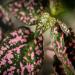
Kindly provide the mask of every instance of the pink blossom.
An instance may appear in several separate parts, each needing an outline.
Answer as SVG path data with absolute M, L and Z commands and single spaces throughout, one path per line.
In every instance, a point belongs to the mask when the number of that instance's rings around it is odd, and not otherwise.
M 16 31 L 10 33 L 13 37 L 18 35 Z
M 8 75 L 13 75 L 13 73 L 11 72 L 9 72 Z
M 23 23 L 26 23 L 26 20 L 24 18 Z
M 3 58 L 1 62 L 4 64 L 6 63 L 6 59 L 7 59 L 9 64 L 12 64 L 11 58 L 13 58 L 13 54 L 9 53 L 7 53 Z
M 31 19 L 30 18 L 28 15 L 26 18 L 27 21 Z
M 12 64 L 12 60 L 11 59 L 7 61 L 9 62 L 7 63 Z
M 40 55 L 42 52 L 43 51 L 37 50 L 36 53 L 38 55 Z
M 23 15 L 24 19 L 22 19 L 26 21 L 27 19 L 26 14 L 24 17 Z
M 39 49 L 38 45 L 37 47 L 36 45 L 35 50 Z
M 21 71 L 21 75 L 24 75 L 25 66 L 20 62 Z
M 7 72 L 5 71 L 4 70 L 3 75 L 7 75 Z
M 16 2 L 15 1 L 14 6 L 18 6 L 18 2 Z
M 21 8 L 22 7 L 21 3 L 18 3 L 18 8 Z
M 3 46 L 1 46 L 1 50 L 5 51 L 6 49 L 7 51 L 7 48 Z
M 14 48 L 16 49 L 12 49 L 18 53 L 20 53 L 20 48 L 18 47 Z
M 16 13 L 13 9 L 12 11 L 12 15 L 14 15 L 15 17 Z
M 12 9 L 15 11 L 13 12 L 18 12 L 19 9 L 17 8 Z
M 19 28 L 18 33 L 22 33 L 22 30 L 20 29 Z
M 26 35 L 27 34 L 30 34 L 29 30 L 25 30 Z
M 9 43 L 9 44 L 13 43 L 14 44 L 20 41 L 23 42 L 25 40 L 21 38 L 23 37 L 22 36 L 16 36 L 16 38 L 10 40 Z
M 9 44 L 12 44 L 10 43 L 15 44 L 18 42 L 18 39 L 16 38 L 12 39 L 10 39 Z
M 36 64 L 37 65 L 39 65 L 42 61 L 42 59 L 41 59 L 37 61 Z
M 22 42 L 20 43 L 27 42 L 27 39 L 25 37 L 23 40 L 23 37 L 20 41 Z
M 3 51 L 0 51 L 0 55 L 3 55 Z
M 25 39 L 23 39 L 22 36 L 18 36 L 16 37 L 17 43 L 19 41 L 23 42 L 27 40 Z
M 7 53 L 5 57 L 7 58 L 5 59 L 9 59 L 7 60 L 14 58 L 13 54 L 9 53 Z
M 31 58 L 33 61 L 34 57 L 34 52 L 32 52 L 31 54 Z
M 7 64 L 6 63 L 6 60 L 4 59 L 2 59 L 0 66 L 3 65 Z
M 13 52 L 12 51 L 13 49 L 10 50 L 6 53 L 8 53 L 12 54 Z
M 17 51 L 17 53 L 20 53 L 21 48 L 20 50 L 20 48 L 24 47 L 24 45 L 20 45 L 19 47 L 14 48 L 14 51 Z
M 27 69 L 29 73 L 33 71 L 34 67 L 33 64 L 27 64 L 26 66 L 26 70 Z
M 10 72 L 16 69 L 14 68 L 16 67 L 12 66 L 8 69 L 7 70 L 7 71 L 11 71 Z

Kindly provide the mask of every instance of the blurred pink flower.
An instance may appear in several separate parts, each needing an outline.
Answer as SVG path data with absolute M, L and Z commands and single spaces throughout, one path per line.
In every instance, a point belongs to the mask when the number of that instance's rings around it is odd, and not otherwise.
M 33 61 L 34 57 L 34 52 L 32 52 L 31 54 L 31 58 Z
M 11 72 L 9 72 L 8 75 L 13 75 L 13 73 Z
M 18 31 L 19 35 L 21 33 L 23 33 L 21 29 L 19 29 Z
M 12 64 L 13 63 L 11 59 L 7 61 L 9 62 L 7 63 Z
M 22 36 L 16 36 L 16 38 L 12 39 L 10 39 L 9 44 L 12 44 L 10 43 L 15 44 L 16 44 L 16 43 L 21 41 L 22 42 L 26 41 L 26 39 L 23 39 Z
M 10 33 L 13 37 L 18 35 L 16 31 Z
M 6 64 L 6 60 L 4 59 L 2 59 L 0 65 L 1 66 Z
M 36 65 L 39 65 L 42 61 L 42 59 L 39 59 L 36 63 Z
M 22 75 L 24 75 L 25 66 L 20 62 L 21 74 Z
M 27 69 L 29 73 L 33 71 L 34 67 L 33 64 L 27 64 L 26 66 L 26 70 Z
M 14 58 L 14 57 L 12 53 L 8 53 L 5 55 L 6 59 L 9 59 L 7 60 Z
M 16 69 L 14 66 L 10 66 L 10 68 L 6 70 L 9 71 L 10 71 L 10 72 Z
M 1 46 L 1 50 L 5 51 L 6 49 L 7 51 L 7 48 L 3 46 Z
M 26 35 L 27 34 L 30 34 L 29 30 L 25 30 Z
M 18 53 L 20 53 L 21 48 L 25 46 L 24 45 L 20 45 L 20 46 L 13 49 L 15 51 Z
M 23 23 L 26 23 L 26 20 L 24 18 Z
M 3 75 L 7 75 L 7 71 L 5 71 L 4 70 Z
M 35 48 L 35 50 L 38 50 L 39 48 L 38 44 Z
M 36 54 L 39 55 L 43 52 L 39 50 L 36 50 Z
M 29 21 L 30 19 L 30 17 L 28 16 L 26 16 L 26 20 Z
M 3 51 L 1 49 L 0 51 L 0 55 L 3 55 Z

